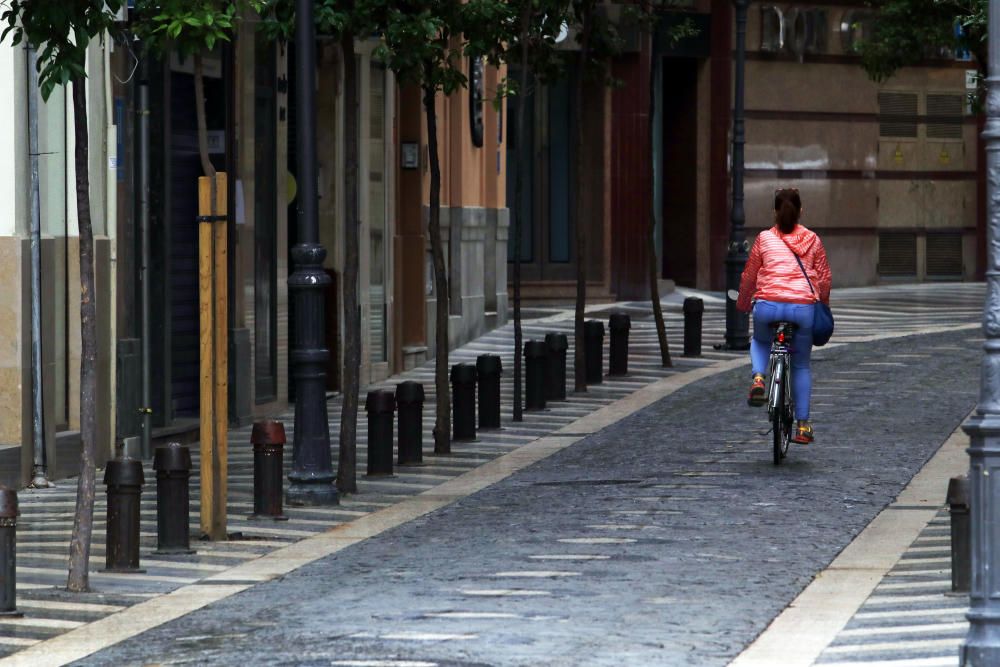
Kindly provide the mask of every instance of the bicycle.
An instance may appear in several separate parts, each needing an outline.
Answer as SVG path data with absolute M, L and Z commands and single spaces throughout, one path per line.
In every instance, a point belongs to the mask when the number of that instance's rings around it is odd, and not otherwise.
M 773 441 L 773 465 L 780 465 L 782 459 L 786 458 L 793 431 L 794 405 L 791 388 L 791 343 L 794 338 L 796 327 L 793 323 L 781 321 L 771 324 L 775 332 L 772 342 L 769 361 L 767 394 L 768 400 L 768 415 L 772 425 Z

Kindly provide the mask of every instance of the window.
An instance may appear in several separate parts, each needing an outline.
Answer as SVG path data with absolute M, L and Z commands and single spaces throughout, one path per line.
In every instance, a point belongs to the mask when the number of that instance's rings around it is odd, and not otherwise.
M 782 12 L 778 7 L 770 6 L 763 6 L 761 9 L 761 41 L 760 50 L 768 52 L 778 52 L 783 48 L 784 38 L 784 25 Z

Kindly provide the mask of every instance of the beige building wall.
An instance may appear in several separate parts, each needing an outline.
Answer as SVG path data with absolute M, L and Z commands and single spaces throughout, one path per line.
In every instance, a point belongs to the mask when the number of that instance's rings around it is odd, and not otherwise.
M 798 187 L 804 206 L 803 223 L 821 233 L 828 252 L 836 286 L 863 285 L 896 280 L 921 280 L 929 278 L 928 262 L 935 256 L 928 246 L 928 238 L 949 240 L 962 245 L 962 266 L 952 278 L 972 278 L 975 268 L 974 244 L 976 221 L 976 124 L 966 109 L 958 138 L 935 138 L 929 128 L 936 118 L 928 96 L 948 95 L 952 100 L 966 96 L 965 71 L 975 65 L 945 60 L 926 67 L 905 68 L 883 84 L 872 82 L 842 44 L 840 26 L 847 13 L 858 9 L 839 5 L 818 6 L 827 12 L 826 50 L 818 54 L 794 55 L 761 51 L 761 12 L 770 4 L 754 3 L 749 13 L 746 101 L 746 208 L 748 232 L 754 233 L 773 224 L 773 192 L 776 187 Z M 904 93 L 917 103 L 911 118 L 917 129 L 915 137 L 886 136 L 885 109 L 880 109 L 880 93 Z M 905 238 L 916 244 L 912 272 L 891 270 L 888 243 Z M 778 5 L 785 14 L 814 6 Z
M 499 134 L 500 124 L 506 122 L 505 104 L 498 111 L 491 102 L 506 71 L 485 66 L 483 74 L 483 146 L 476 146 L 472 140 L 469 89 L 462 89 L 449 96 L 437 94 L 438 150 L 441 168 L 441 229 L 450 289 L 449 346 L 455 347 L 505 322 L 507 309 L 507 243 L 509 220 L 506 204 L 506 173 L 504 137 Z M 430 188 L 430 177 L 425 113 L 421 113 L 421 169 L 425 231 L 427 226 Z M 435 340 L 436 294 L 430 293 L 426 301 L 426 341 Z M 430 237 L 426 236 L 426 281 L 432 281 Z M 466 57 L 462 70 L 469 76 L 469 61 Z
M 39 161 L 42 245 L 42 333 L 45 439 L 51 475 L 76 469 L 76 458 L 72 446 L 67 452 L 56 449 L 56 430 L 72 431 L 79 428 L 80 306 L 78 220 L 76 209 L 73 126 L 70 89 L 57 88 L 47 102 L 39 105 Z M 22 479 L 13 482 L 25 482 L 30 472 L 32 453 L 30 287 L 30 160 L 28 152 L 27 76 L 25 49 L 0 44 L 0 89 L 15 92 L 0 99 L 0 121 L 11 131 L 0 156 L 0 255 L 8 269 L 0 279 L 0 429 L 0 447 L 20 447 Z M 116 197 L 113 180 L 106 175 L 115 165 L 114 144 L 107 139 L 113 129 L 109 112 L 108 59 L 104 46 L 96 43 L 89 49 L 87 67 L 90 193 L 95 242 L 95 276 L 97 284 L 98 332 L 97 364 L 98 462 L 113 455 L 114 411 L 114 237 L 116 208 L 108 202 Z

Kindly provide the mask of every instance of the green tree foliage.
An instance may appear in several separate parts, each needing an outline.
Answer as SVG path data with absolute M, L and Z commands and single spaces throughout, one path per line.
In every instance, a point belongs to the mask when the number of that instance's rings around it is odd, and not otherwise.
M 115 15 L 122 5 L 121 0 L 87 0 L 72 2 L 61 0 L 8 0 L 0 17 L 0 22 L 7 24 L 0 38 L 4 42 L 10 36 L 13 47 L 25 41 L 38 49 L 39 85 L 43 99 L 47 100 L 56 85 L 66 85 L 76 78 L 85 79 L 86 50 L 91 41 L 102 36 L 114 25 Z
M 967 51 L 974 55 L 981 74 L 985 74 L 987 65 L 987 0 L 872 0 L 869 5 L 875 12 L 867 33 L 856 46 L 861 55 L 863 67 L 870 78 L 878 82 L 886 80 L 903 67 L 915 65 L 934 56 L 936 51 L 946 47 L 956 51 Z
M 314 18 L 317 36 L 339 39 L 346 31 L 356 35 L 377 35 L 380 31 L 376 22 L 385 0 L 357 0 L 353 2 L 346 0 L 315 0 L 314 5 Z M 295 0 L 259 0 L 261 18 L 261 29 L 267 37 L 273 40 L 292 41 L 295 37 Z
M 230 41 L 236 24 L 239 7 L 237 2 L 222 0 L 139 0 L 136 9 L 138 20 L 134 23 L 136 35 L 155 50 L 174 49 L 184 58 L 193 56 L 204 51 L 212 51 L 219 42 Z

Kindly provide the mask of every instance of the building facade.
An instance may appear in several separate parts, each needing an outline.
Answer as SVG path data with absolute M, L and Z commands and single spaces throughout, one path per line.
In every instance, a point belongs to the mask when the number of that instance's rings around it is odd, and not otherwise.
M 881 84 L 870 81 L 863 70 L 854 46 L 864 35 L 871 15 L 864 3 L 809 4 L 751 2 L 748 13 L 746 80 L 746 225 L 750 239 L 771 225 L 772 197 L 776 187 L 798 187 L 805 207 L 803 222 L 823 236 L 837 286 L 873 285 L 885 282 L 974 279 L 983 268 L 984 233 L 978 126 L 966 100 L 975 64 L 942 50 L 920 66 L 907 68 Z M 574 275 L 575 251 L 570 239 L 578 222 L 588 225 L 592 248 L 602 255 L 587 257 L 594 299 L 648 297 L 648 256 L 651 223 L 660 277 L 689 287 L 722 290 L 730 223 L 734 12 L 729 0 L 695 0 L 664 18 L 659 40 L 633 31 L 610 69 L 620 85 L 604 91 L 589 91 L 583 115 L 604 116 L 589 133 L 588 195 L 602 179 L 606 186 L 605 201 L 593 201 L 577 216 L 565 128 L 573 123 L 557 117 L 572 98 L 557 84 L 537 93 L 529 115 L 532 171 L 521 210 L 529 238 L 524 247 L 526 297 L 566 296 L 566 276 Z M 676 43 L 667 38 L 667 29 L 686 21 L 697 33 Z M 600 217 L 596 224 L 585 217 L 596 211 Z
M 98 322 L 99 462 L 113 455 L 115 443 L 140 432 L 142 409 L 152 409 L 155 439 L 196 440 L 199 414 L 198 199 L 199 160 L 192 63 L 173 55 L 145 57 L 136 46 L 111 39 L 90 45 L 87 77 L 91 196 L 95 234 Z M 234 40 L 204 58 L 208 145 L 213 167 L 227 175 L 228 255 L 229 415 L 233 425 L 281 414 L 294 399 L 289 366 L 290 342 L 296 319 L 286 289 L 297 222 L 293 43 L 268 42 L 253 15 L 246 15 Z M 428 358 L 434 337 L 426 214 L 428 200 L 427 137 L 418 94 L 398 87 L 392 74 L 372 57 L 374 42 L 356 43 L 359 83 L 360 300 L 362 325 L 362 387 Z M 477 87 L 474 100 L 466 90 L 437 102 L 444 183 L 442 217 L 452 293 L 451 341 L 456 346 L 506 321 L 506 214 L 504 195 L 503 112 L 488 102 L 502 74 L 467 62 Z M 40 109 L 43 355 L 46 445 L 54 478 L 76 473 L 79 459 L 79 271 L 72 108 L 67 91 L 59 87 Z M 12 130 L 1 164 L 0 251 L 6 260 L 0 362 L 6 381 L 0 389 L 0 471 L 6 483 L 26 482 L 32 462 L 29 212 L 29 168 L 26 94 L 0 99 L 0 115 Z M 327 298 L 328 389 L 339 390 L 343 332 L 343 66 L 334 42 L 318 39 L 317 86 L 320 236 L 328 251 L 326 268 L 333 280 Z M 0 86 L 28 93 L 25 50 L 1 45 Z M 141 405 L 142 311 L 146 308 L 150 319 L 152 405 Z M 139 246 L 144 232 L 150 240 L 150 262 L 144 274 Z M 149 280 L 150 302 L 142 304 L 142 280 Z M 142 141 L 142 119 L 149 125 L 148 149 Z

